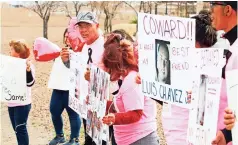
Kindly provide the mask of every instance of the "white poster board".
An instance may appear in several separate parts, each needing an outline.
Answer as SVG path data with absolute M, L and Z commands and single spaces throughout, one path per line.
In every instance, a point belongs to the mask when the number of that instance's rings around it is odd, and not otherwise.
M 23 104 L 27 102 L 26 89 L 27 88 L 26 81 L 26 60 L 24 59 L 17 58 L 0 54 L 0 97 L 2 102 L 14 103 L 18 103 Z
M 192 84 L 191 80 L 192 76 L 191 72 L 194 66 L 192 61 L 190 61 L 192 56 L 193 50 L 195 47 L 195 20 L 186 18 L 175 17 L 138 13 L 138 38 L 139 46 L 138 44 L 139 58 L 139 70 L 142 82 L 142 90 L 145 96 L 152 97 L 152 98 L 176 105 L 185 108 L 189 108 L 189 104 L 187 102 L 187 91 L 191 89 Z
M 220 48 L 202 48 L 200 49 L 196 49 L 196 55 L 194 55 L 195 62 L 196 66 L 195 74 L 193 80 L 192 96 L 191 107 L 189 115 L 189 123 L 187 139 L 188 143 L 195 145 L 211 145 L 212 140 L 215 139 L 217 131 L 218 112 L 219 110 L 220 95 L 222 79 L 221 74 L 222 76 L 222 68 L 224 65 L 224 60 L 223 56 L 224 50 Z
M 107 142 L 109 142 L 109 127 L 106 125 L 102 123 L 102 119 L 105 115 L 106 113 L 106 109 L 107 101 L 109 98 L 109 89 L 110 75 L 102 70 L 93 65 L 91 65 L 90 69 L 90 73 L 89 100 L 87 116 L 86 131 L 93 139 L 93 140 L 97 145 L 101 145 L 103 140 Z
M 238 76 L 238 70 L 229 70 L 231 71 L 226 71 L 226 82 L 227 88 L 228 100 L 228 104 L 229 108 L 231 108 L 236 117 L 235 121 L 235 125 L 233 129 L 232 130 L 232 141 L 233 145 L 237 145 L 238 143 L 238 112 Z
M 62 61 L 61 57 L 57 57 L 59 58 L 56 58 L 54 63 L 52 69 L 49 79 L 48 86 L 48 88 L 60 90 L 63 90 L 68 91 L 69 89 L 70 83 L 69 85 L 70 80 L 69 82 L 70 74 L 70 69 L 66 67 Z
M 85 101 L 86 97 L 88 94 L 88 82 L 85 80 L 84 75 L 86 70 L 86 66 L 81 63 L 82 61 L 83 63 L 81 53 L 76 53 L 72 52 L 70 55 L 70 70 L 69 95 L 69 107 L 79 114 L 80 114 L 81 117 L 86 118 L 87 118 L 87 106 Z

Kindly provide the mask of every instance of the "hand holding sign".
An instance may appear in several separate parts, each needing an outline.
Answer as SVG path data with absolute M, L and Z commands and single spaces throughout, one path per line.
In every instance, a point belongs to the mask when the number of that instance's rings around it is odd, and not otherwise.
M 27 72 L 30 72 L 31 71 L 30 64 L 30 60 L 27 60 L 26 63 L 27 67 L 26 68 Z
M 234 126 L 236 117 L 235 116 L 232 110 L 228 108 L 225 109 L 224 118 L 224 124 L 226 125 L 226 129 L 229 130 L 231 130 Z
M 61 58 L 63 62 L 65 62 L 69 61 L 69 57 L 70 53 L 68 48 L 62 48 L 61 52 L 60 53 Z
M 218 130 L 217 135 L 215 139 L 215 140 L 212 141 L 212 145 L 226 145 L 226 141 L 224 136 L 222 132 L 220 130 L 219 132 Z
M 102 120 L 104 124 L 107 124 L 109 126 L 113 125 L 115 122 L 115 115 L 112 113 L 111 113 L 106 116 L 104 116 Z
M 85 80 L 90 81 L 90 70 L 91 69 L 87 68 L 87 72 L 86 70 L 84 77 L 85 77 Z

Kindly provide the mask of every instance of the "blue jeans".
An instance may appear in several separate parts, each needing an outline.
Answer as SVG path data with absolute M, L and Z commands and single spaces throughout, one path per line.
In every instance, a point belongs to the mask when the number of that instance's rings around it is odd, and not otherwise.
M 9 107 L 8 108 L 9 115 L 13 129 L 15 131 L 17 139 L 18 145 L 29 145 L 29 138 L 28 134 L 27 127 L 26 128 L 29 113 L 31 108 L 31 104 L 23 106 Z
M 64 134 L 63 131 L 63 120 L 61 115 L 64 109 L 66 109 L 67 112 L 69 117 L 71 130 L 71 134 L 70 137 L 71 139 L 80 137 L 79 136 L 79 135 L 81 124 L 80 116 L 68 106 L 69 98 L 69 91 L 56 90 L 54 89 L 52 93 L 52 95 L 50 105 L 50 110 L 52 119 L 56 134 L 59 135 Z

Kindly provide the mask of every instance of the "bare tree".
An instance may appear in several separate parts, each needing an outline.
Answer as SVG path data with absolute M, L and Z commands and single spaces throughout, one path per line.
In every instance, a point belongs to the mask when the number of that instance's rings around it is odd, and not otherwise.
M 97 16 L 99 20 L 102 12 L 102 8 L 103 2 L 101 1 L 90 1 L 88 4 L 89 7 L 90 5 L 91 12 L 95 13 Z
M 111 32 L 112 30 L 112 20 L 115 16 L 116 15 L 116 11 L 119 5 L 123 3 L 123 1 L 114 1 L 112 2 L 104 1 L 101 6 L 102 9 L 105 15 L 104 26 L 104 27 L 105 32 Z
M 76 17 L 83 6 L 87 6 L 87 3 L 86 2 L 76 1 L 72 1 L 73 6 L 75 13 L 75 15 Z M 69 7 L 70 2 L 66 1 L 64 3 L 63 1 L 63 6 L 66 13 L 66 16 L 71 18 L 72 16 L 71 17 L 71 12 L 72 11 L 68 10 L 73 8 Z
M 35 1 L 34 5 L 32 5 L 25 8 L 27 8 L 38 14 L 43 21 L 43 37 L 48 38 L 48 22 L 50 18 L 52 12 L 56 10 L 58 7 L 60 3 L 61 2 L 53 1 L 42 1 L 44 2 Z

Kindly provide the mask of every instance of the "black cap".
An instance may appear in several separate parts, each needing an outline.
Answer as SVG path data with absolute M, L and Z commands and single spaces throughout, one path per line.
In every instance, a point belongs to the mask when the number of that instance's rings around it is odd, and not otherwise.
M 227 5 L 230 5 L 232 8 L 233 9 L 236 11 L 237 11 L 237 1 L 214 1 L 209 3 L 212 3 L 210 4 L 217 5 L 225 5 L 223 6 Z

